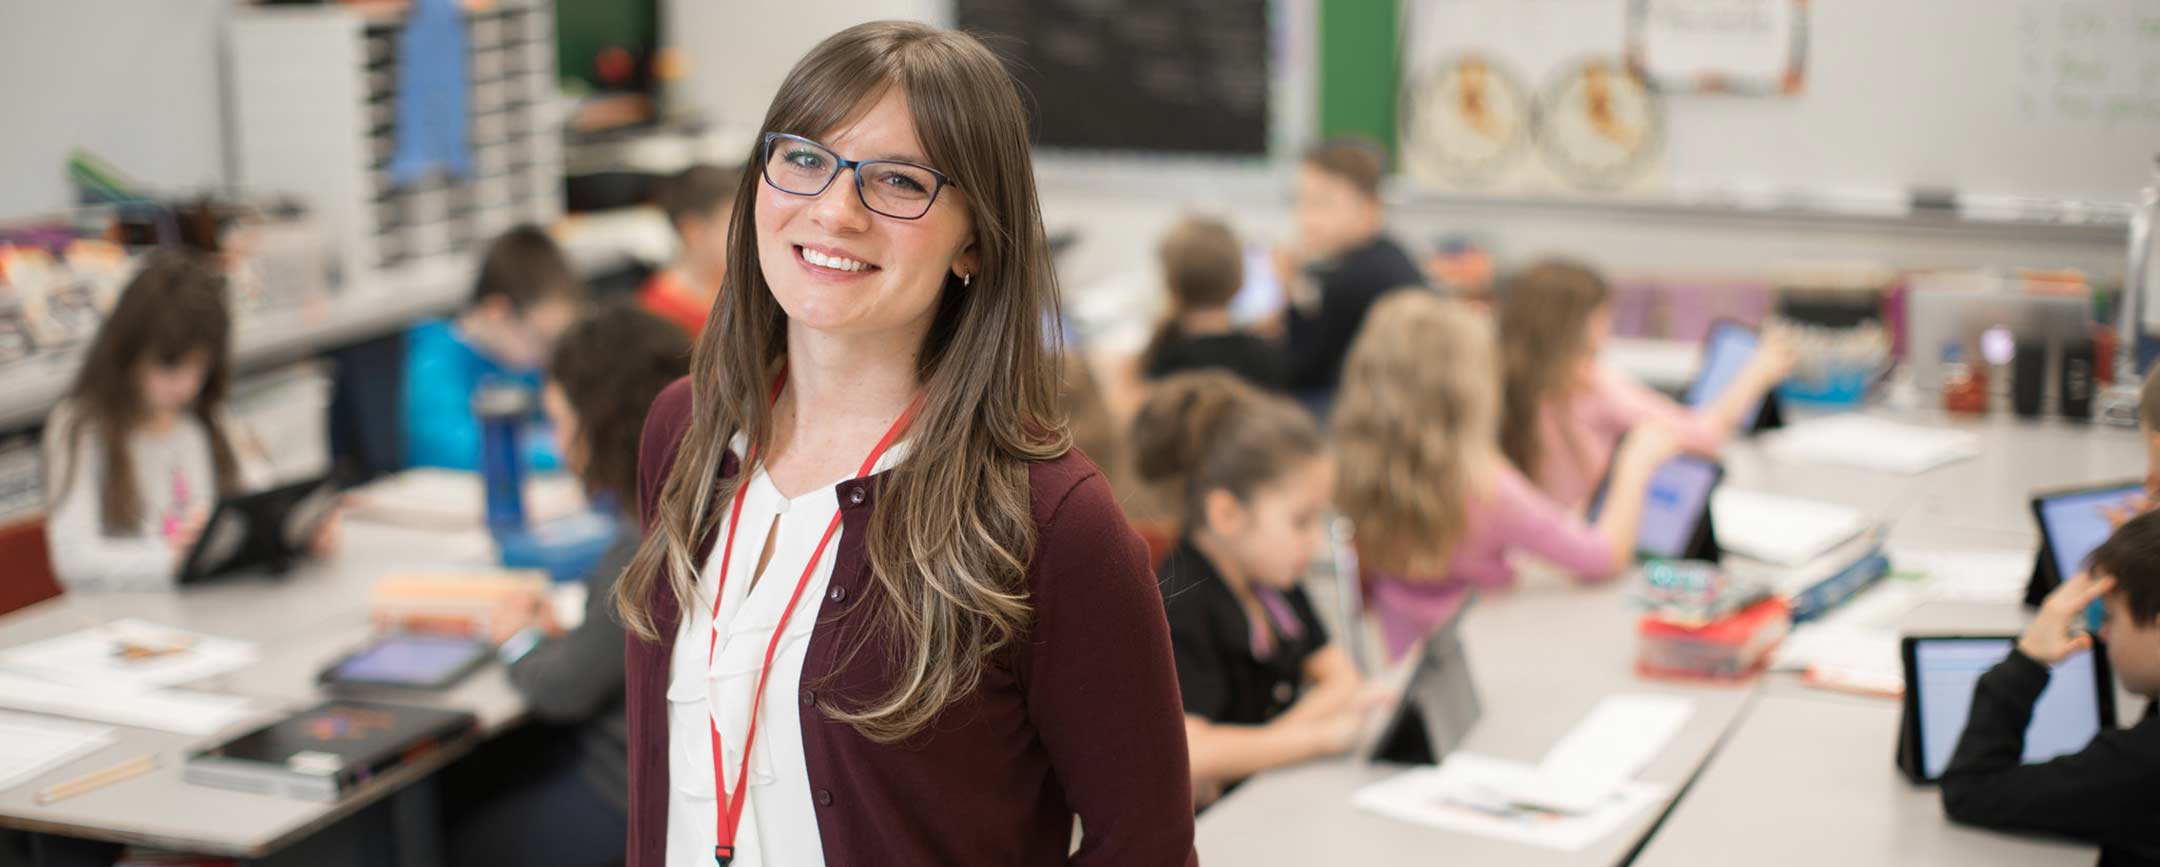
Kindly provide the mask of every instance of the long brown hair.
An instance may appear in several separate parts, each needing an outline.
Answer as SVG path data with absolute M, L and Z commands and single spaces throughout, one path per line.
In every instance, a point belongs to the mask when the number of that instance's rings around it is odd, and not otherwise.
M 626 302 L 611 302 L 576 322 L 559 338 L 547 365 L 547 378 L 560 389 L 576 419 L 576 426 L 586 459 L 578 475 L 587 494 L 606 494 L 631 515 L 636 516 L 636 480 L 641 428 L 648 409 L 664 388 L 689 372 L 690 338 L 674 323 Z
M 1156 384 L 1133 420 L 1131 437 L 1137 472 L 1148 482 L 1176 484 L 1180 490 L 1183 528 L 1187 533 L 1204 526 L 1206 496 L 1222 489 L 1247 502 L 1255 490 L 1285 477 L 1304 462 L 1323 456 L 1326 442 L 1311 415 L 1290 400 L 1267 393 L 1220 369 L 1170 375 Z
M 980 265 L 968 286 L 948 274 L 917 364 L 924 397 L 908 431 L 909 457 L 882 478 L 866 544 L 878 605 L 873 631 L 889 630 L 901 638 L 892 689 L 853 708 L 822 699 L 824 710 L 877 742 L 897 742 L 925 728 L 944 707 L 971 692 L 1004 649 L 1024 635 L 1033 620 L 1024 573 L 1035 547 L 1028 465 L 1065 454 L 1071 441 L 1057 406 L 1057 337 L 1045 327 L 1056 307 L 1056 286 L 1033 179 L 1025 115 L 1016 88 L 994 55 L 971 36 L 912 23 L 879 21 L 843 30 L 816 46 L 787 74 L 760 131 L 821 136 L 868 109 L 890 87 L 904 91 L 928 161 L 954 182 L 945 194 L 969 211 Z M 652 532 L 618 585 L 618 604 L 630 629 L 650 641 L 659 639 L 649 602 L 660 581 L 686 611 L 695 596 L 697 544 L 719 523 L 719 507 L 749 472 L 720 477 L 732 436 L 745 433 L 752 454 L 766 449 L 773 429 L 769 396 L 786 350 L 786 315 L 772 295 L 759 260 L 754 204 L 761 173 L 749 171 L 736 197 L 728 268 L 714 325 L 701 336 L 692 360 L 693 421 L 651 517 Z
M 1466 304 L 1423 292 L 1398 292 L 1376 304 L 1349 353 L 1332 419 L 1340 465 L 1337 488 L 1338 509 L 1353 522 L 1361 561 L 1380 571 L 1400 575 L 1436 574 L 1444 566 L 1466 527 L 1470 507 L 1489 484 L 1488 471 L 1500 459 L 1495 443 L 1499 410 L 1491 324 Z
M 200 351 L 209 367 L 191 411 L 206 431 L 211 446 L 217 493 L 232 494 L 238 486 L 237 459 L 220 419 L 230 383 L 230 320 L 224 276 L 206 254 L 175 249 L 152 252 L 126 287 L 93 340 L 69 396 L 70 414 L 61 433 L 67 463 L 50 498 L 54 501 L 69 494 L 78 471 L 83 439 L 95 434 L 104 461 L 99 510 L 103 533 L 120 537 L 141 532 L 145 506 L 136 484 L 129 439 L 146 415 L 136 374 L 142 362 L 171 366 Z
M 1591 351 L 1585 339 L 1588 321 L 1606 303 L 1610 293 L 1604 281 L 1589 267 L 1569 260 L 1553 259 L 1539 262 L 1519 273 L 1506 285 L 1498 303 L 1503 383 L 1501 441 L 1503 451 L 1522 473 L 1535 478 L 1542 456 L 1537 434 L 1540 408 L 1572 387 L 1585 354 Z

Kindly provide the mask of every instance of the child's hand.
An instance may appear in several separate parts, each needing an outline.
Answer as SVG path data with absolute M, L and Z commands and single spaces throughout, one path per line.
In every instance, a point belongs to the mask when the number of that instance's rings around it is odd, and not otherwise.
M 1309 723 L 1309 730 L 1313 739 L 1315 755 L 1328 756 L 1343 754 L 1357 744 L 1360 735 L 1365 729 L 1366 714 L 1356 703 L 1316 718 Z
M 1765 329 L 1757 353 L 1750 359 L 1746 369 L 1750 382 L 1765 390 L 1789 376 L 1797 362 L 1798 357 L 1790 337 L 1783 330 Z
M 545 594 L 541 590 L 521 588 L 508 594 L 503 598 L 489 618 L 489 638 L 491 643 L 499 646 L 522 630 L 535 627 L 552 636 L 560 632 Z
M 2112 578 L 2093 579 L 2082 572 L 2059 586 L 2048 595 L 2018 642 L 2018 649 L 2035 661 L 2053 667 L 2068 657 L 2092 647 L 2092 636 L 2077 630 L 2090 604 L 2115 586 Z
M 1680 452 L 1680 446 L 1677 436 L 1666 426 L 1653 422 L 1645 422 L 1636 425 L 1628 432 L 1621 446 L 1619 460 L 1653 468 Z
M 206 507 L 197 506 L 190 510 L 165 538 L 177 563 L 185 559 L 205 530 L 210 513 Z
M 334 554 L 341 541 L 342 516 L 346 508 L 341 503 L 329 512 L 318 525 L 307 545 L 309 553 L 316 558 L 326 558 Z
M 2151 494 L 2141 493 L 2126 498 L 2118 503 L 2099 506 L 2100 511 L 2110 525 L 2111 530 L 2120 529 L 2125 523 L 2149 510 L 2153 504 Z

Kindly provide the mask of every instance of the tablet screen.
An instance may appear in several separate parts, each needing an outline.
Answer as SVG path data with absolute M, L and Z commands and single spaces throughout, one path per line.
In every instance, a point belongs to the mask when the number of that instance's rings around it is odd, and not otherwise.
M 1719 476 L 1717 465 L 1698 459 L 1683 457 L 1665 461 L 1654 474 L 1648 488 L 1638 534 L 1637 549 L 1658 558 L 1675 559 L 1686 556 Z
M 469 638 L 422 635 L 392 635 L 383 638 L 337 665 L 325 676 L 329 681 L 400 685 L 422 687 L 439 685 L 488 652 L 484 645 Z
M 1231 298 L 1230 309 L 1233 321 L 1241 325 L 1248 325 L 1264 319 L 1283 309 L 1286 302 L 1284 290 L 1276 274 L 1272 248 L 1265 245 L 1251 245 L 1246 248 L 1243 260 L 1243 280 L 1240 290 Z
M 1967 721 L 1977 679 L 2011 652 L 2012 639 L 1960 639 L 1916 640 L 1913 647 L 1914 691 L 1921 735 L 1923 771 L 1927 779 L 1939 779 L 1949 761 Z M 2087 651 L 2071 657 L 2053 670 L 2053 674 L 2035 706 L 2025 737 L 2023 763 L 2032 764 L 2081 750 L 2101 729 L 2101 706 L 2093 652 Z
M 2142 490 L 2142 483 L 2129 483 L 2121 486 L 2066 494 L 2042 499 L 2037 508 L 2042 531 L 2054 555 L 2058 575 L 2066 580 L 2080 571 L 2086 557 L 2112 534 L 2113 529 L 2102 508 L 2119 505 Z
M 1715 324 L 1704 349 L 1701 368 L 1685 394 L 1687 406 L 1699 408 L 1712 402 L 1729 387 L 1755 353 L 1759 345 L 1759 334 L 1737 323 L 1722 321 Z M 1760 411 L 1760 400 L 1740 417 L 1750 423 Z

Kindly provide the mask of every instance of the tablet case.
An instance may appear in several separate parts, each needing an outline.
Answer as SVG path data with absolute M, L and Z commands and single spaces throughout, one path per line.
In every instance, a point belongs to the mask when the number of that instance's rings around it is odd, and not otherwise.
M 328 478 L 315 478 L 220 501 L 182 565 L 178 581 L 184 584 L 260 565 L 273 573 L 285 573 L 304 553 L 307 539 L 328 515 L 336 492 Z M 296 518 L 305 526 L 291 526 Z
M 2051 592 L 2065 580 L 2056 564 L 2057 560 L 2045 523 L 2041 518 L 2038 505 L 2044 500 L 2076 493 L 2115 487 L 2125 487 L 2132 484 L 2142 484 L 2142 480 L 2085 486 L 2078 488 L 2047 491 L 2036 494 L 2031 498 L 2031 507 L 2040 542 L 2033 568 L 2026 587 L 2023 602 L 2027 608 L 2037 608 Z
M 1917 640 L 1956 638 L 1968 636 L 1905 636 L 1901 648 L 1901 665 L 1905 666 L 1908 683 L 1901 699 L 1900 726 L 1895 758 L 1899 769 L 1913 785 L 1931 785 L 1935 782 L 1926 778 L 1922 760 L 1917 706 L 1918 690 L 1912 686 L 1911 657 L 1910 644 Z M 2094 654 L 2095 678 L 2100 682 L 2096 691 L 2100 707 L 2101 725 L 2103 730 L 2115 727 L 2114 684 L 2104 645 L 2096 637 L 2089 652 Z M 1993 637 L 2015 642 L 2017 636 L 1970 636 L 1975 637 Z

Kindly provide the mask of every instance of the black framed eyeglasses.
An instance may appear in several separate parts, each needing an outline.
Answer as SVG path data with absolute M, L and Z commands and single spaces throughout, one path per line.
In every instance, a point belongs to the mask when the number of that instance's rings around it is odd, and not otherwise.
M 842 169 L 852 169 L 859 201 L 874 213 L 901 220 L 915 220 L 926 214 L 944 188 L 953 184 L 940 172 L 915 163 L 890 159 L 848 160 L 840 157 L 829 148 L 805 138 L 785 133 L 767 133 L 763 138 L 762 175 L 767 184 L 786 194 L 813 197 L 824 193 Z

